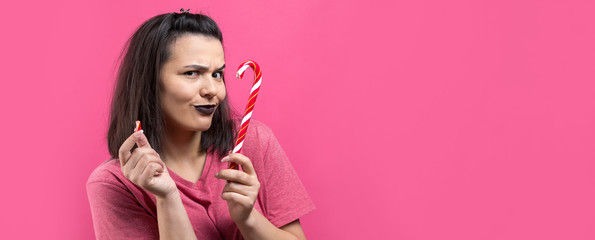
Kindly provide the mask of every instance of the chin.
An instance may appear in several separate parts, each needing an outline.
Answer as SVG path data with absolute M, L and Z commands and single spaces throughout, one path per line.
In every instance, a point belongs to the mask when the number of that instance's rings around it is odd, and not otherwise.
M 197 131 L 208 131 L 206 130 L 210 129 L 211 125 L 211 121 L 209 121 L 208 124 L 198 124 L 200 125 L 196 127 Z
M 211 128 L 199 128 L 195 131 L 204 132 L 210 129 Z

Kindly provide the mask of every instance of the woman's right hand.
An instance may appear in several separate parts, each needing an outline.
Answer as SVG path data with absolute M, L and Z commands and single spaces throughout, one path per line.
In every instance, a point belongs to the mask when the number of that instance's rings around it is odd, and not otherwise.
M 159 154 L 152 148 L 142 130 L 137 132 L 136 132 L 126 139 L 119 149 L 119 157 L 122 171 L 125 177 L 133 183 L 149 192 L 153 193 L 156 197 L 160 197 L 164 198 L 170 194 L 177 192 L 178 190 L 175 183 L 169 174 L 164 162 L 160 158 Z M 131 153 L 130 151 L 135 143 L 138 147 Z

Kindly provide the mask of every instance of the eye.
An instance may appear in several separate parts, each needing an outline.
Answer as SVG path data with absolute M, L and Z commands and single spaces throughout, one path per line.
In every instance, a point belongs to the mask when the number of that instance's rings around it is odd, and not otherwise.
M 221 79 L 223 77 L 223 73 L 221 72 L 216 72 L 211 75 L 215 78 Z
M 192 74 L 194 73 L 197 74 L 199 73 L 195 71 L 187 71 L 189 72 L 185 72 L 184 75 L 191 76 L 196 76 Z

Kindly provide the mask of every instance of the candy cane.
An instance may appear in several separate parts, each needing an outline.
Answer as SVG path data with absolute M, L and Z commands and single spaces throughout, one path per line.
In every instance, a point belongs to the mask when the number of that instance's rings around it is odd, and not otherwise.
M 236 77 L 242 79 L 244 74 L 245 70 L 250 67 L 253 69 L 256 76 L 255 77 L 248 102 L 246 108 L 241 124 L 241 128 L 239 132 L 238 137 L 236 141 L 235 146 L 232 152 L 235 153 L 239 153 L 242 148 L 247 130 L 254 107 L 261 83 L 262 79 L 262 73 L 260 68 L 258 64 L 252 60 L 248 60 L 243 62 L 239 67 L 237 72 Z M 228 169 L 232 169 L 239 170 L 238 164 L 230 161 Z
M 136 125 L 134 131 L 135 132 L 140 131 L 141 129 L 141 122 L 137 120 L 135 123 Z

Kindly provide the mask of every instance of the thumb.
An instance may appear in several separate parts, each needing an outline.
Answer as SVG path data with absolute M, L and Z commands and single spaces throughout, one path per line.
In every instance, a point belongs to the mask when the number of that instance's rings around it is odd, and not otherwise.
M 137 132 L 136 131 L 137 136 L 135 136 L 135 141 L 138 147 L 140 148 L 144 147 L 148 147 L 151 148 L 151 147 L 147 138 L 144 134 L 144 132 L 145 131 L 141 130 Z

